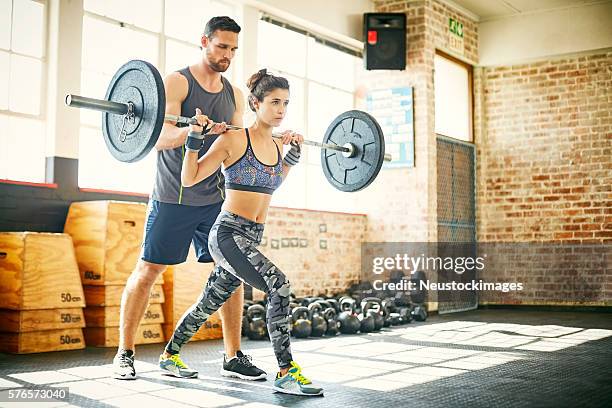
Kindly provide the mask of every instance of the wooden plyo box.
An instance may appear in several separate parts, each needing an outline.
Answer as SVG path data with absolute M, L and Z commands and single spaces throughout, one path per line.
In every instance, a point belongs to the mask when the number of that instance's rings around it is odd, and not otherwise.
M 120 320 L 120 306 L 111 306 L 109 307 L 88 307 L 84 309 L 84 314 L 87 327 L 115 327 L 119 326 Z M 147 309 L 141 321 L 141 325 L 164 323 L 164 317 L 161 304 L 151 304 Z
M 111 201 L 88 201 L 71 203 L 63 232 L 72 236 L 82 282 L 85 285 L 125 285 L 138 260 L 141 249 L 147 205 L 142 203 Z M 163 280 L 161 274 L 157 282 L 161 284 Z
M 83 288 L 87 307 L 94 306 L 120 306 L 122 294 L 125 286 L 116 285 L 108 286 L 101 286 L 85 285 Z M 162 285 L 154 285 L 151 291 L 149 302 L 151 304 L 159 304 L 164 303 L 165 299 Z
M 165 300 L 163 307 L 166 324 L 163 325 L 166 341 L 170 339 L 179 320 L 187 309 L 197 301 L 205 286 L 213 266 L 213 263 L 198 263 L 194 254 L 193 248 L 191 248 L 188 259 L 185 263 L 168 267 L 164 274 L 164 282 L 163 286 L 164 290 Z M 201 340 L 218 339 L 223 338 L 222 325 L 218 311 L 209 318 L 191 340 Z
M 77 328 L 73 329 L 51 330 L 21 333 L 0 333 L 0 352 L 15 353 L 19 354 L 43 352 L 68 350 L 81 349 L 85 347 L 82 329 Z
M 108 347 L 117 347 L 119 343 L 119 327 L 87 327 L 82 330 L 88 346 Z M 161 324 L 143 324 L 138 327 L 136 334 L 135 343 L 138 344 L 147 344 L 164 342 L 164 335 Z
M 31 310 L 19 311 L 7 309 L 0 309 L 0 332 L 10 332 L 17 333 L 32 332 L 48 330 L 68 329 L 81 328 L 85 327 L 85 322 L 82 308 L 74 308 L 70 309 L 53 309 Z
M 80 280 L 71 237 L 66 234 L 22 232 L 0 232 L 0 308 L 18 310 L 59 309 L 85 307 L 84 296 Z

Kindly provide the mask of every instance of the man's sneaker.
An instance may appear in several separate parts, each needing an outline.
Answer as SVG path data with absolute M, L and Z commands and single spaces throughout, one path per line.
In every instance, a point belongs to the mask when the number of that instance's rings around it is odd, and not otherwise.
M 159 367 L 163 370 L 176 377 L 183 378 L 196 378 L 198 375 L 198 371 L 189 368 L 180 358 L 179 354 L 174 354 L 169 357 L 165 357 L 163 353 L 159 356 Z
M 115 379 L 128 380 L 132 380 L 136 379 L 136 375 L 134 367 L 134 352 L 131 350 L 119 350 L 114 358 L 113 363 L 113 376 Z
M 274 384 L 274 390 L 281 393 L 296 395 L 315 396 L 323 395 L 323 389 L 318 387 L 313 386 L 311 381 L 304 377 L 301 373 L 301 368 L 293 360 L 291 363 L 291 367 L 285 376 L 280 376 L 280 373 L 277 374 Z
M 234 377 L 246 380 L 255 380 L 266 379 L 266 372 L 253 365 L 251 356 L 245 355 L 239 350 L 234 357 L 229 360 L 227 360 L 224 354 L 223 365 L 220 374 L 226 377 Z

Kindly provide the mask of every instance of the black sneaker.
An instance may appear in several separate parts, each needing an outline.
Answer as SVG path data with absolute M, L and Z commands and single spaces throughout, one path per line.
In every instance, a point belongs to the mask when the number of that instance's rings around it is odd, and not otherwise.
M 221 375 L 227 377 L 234 377 L 246 380 L 255 380 L 266 379 L 267 373 L 252 364 L 252 356 L 244 355 L 241 351 L 237 351 L 236 356 L 227 361 L 225 354 L 222 368 L 220 372 Z
M 115 379 L 128 380 L 132 380 L 136 379 L 136 375 L 134 365 L 134 352 L 131 350 L 119 350 L 113 361 L 113 376 Z

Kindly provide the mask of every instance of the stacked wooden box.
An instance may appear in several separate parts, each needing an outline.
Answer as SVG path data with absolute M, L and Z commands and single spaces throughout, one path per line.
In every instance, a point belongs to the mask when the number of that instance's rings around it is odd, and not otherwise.
M 166 323 L 163 327 L 167 342 L 171 337 L 176 325 L 186 310 L 194 303 L 198 300 L 204 288 L 213 267 L 213 263 L 198 263 L 192 246 L 189 253 L 188 259 L 184 263 L 174 266 L 168 267 L 164 274 L 164 282 L 163 286 L 165 298 L 165 302 L 163 306 Z M 191 340 L 202 340 L 219 339 L 223 337 L 221 320 L 217 311 L 209 318 Z
M 135 267 L 140 253 L 146 213 L 146 205 L 142 203 L 107 201 L 89 201 L 72 203 L 67 218 L 64 231 L 72 236 L 86 302 L 85 315 L 86 326 L 84 333 L 87 345 L 107 347 L 117 347 L 119 340 L 119 321 L 121 296 L 127 280 Z M 136 334 L 136 344 L 155 343 L 164 342 L 164 337 L 161 324 L 165 321 L 161 305 L 165 301 L 162 288 L 163 278 L 161 274 L 152 291 L 148 308 Z
M 65 234 L 22 232 L 7 233 L 3 232 L 0 236 L 0 351 L 14 353 L 26 353 L 78 349 L 85 347 L 82 329 L 84 327 L 83 308 L 85 304 L 71 237 Z

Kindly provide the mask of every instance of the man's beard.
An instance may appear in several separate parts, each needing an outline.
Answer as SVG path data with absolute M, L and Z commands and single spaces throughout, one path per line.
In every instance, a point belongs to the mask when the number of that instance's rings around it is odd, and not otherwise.
M 218 61 L 212 61 L 207 52 L 208 62 L 208 63 L 211 69 L 217 72 L 224 72 L 229 68 L 230 64 L 230 60 L 226 59 L 222 59 Z M 222 62 L 226 62 L 226 64 L 222 64 Z

